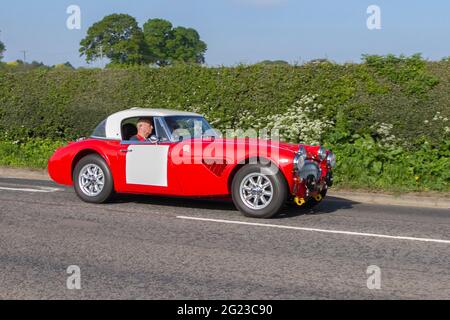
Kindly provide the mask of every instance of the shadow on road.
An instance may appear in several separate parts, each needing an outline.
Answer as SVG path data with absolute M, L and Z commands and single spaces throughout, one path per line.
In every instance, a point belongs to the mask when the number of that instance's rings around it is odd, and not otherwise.
M 114 197 L 111 204 L 118 203 L 135 203 L 153 205 L 172 207 L 200 209 L 235 212 L 238 211 L 230 199 L 218 198 L 195 198 L 173 197 L 169 197 L 142 195 L 137 195 L 121 194 Z M 330 214 L 343 209 L 352 209 L 355 202 L 342 198 L 327 196 L 323 202 L 313 209 L 309 209 L 293 205 L 286 205 L 282 210 L 280 214 L 273 219 L 282 219 L 311 214 Z M 71 190 L 70 188 L 59 186 L 50 181 L 4 178 L 0 178 L 0 183 L 28 186 L 44 186 L 66 188 Z
M 125 195 L 117 195 L 112 201 L 112 203 L 136 203 L 153 205 L 173 207 L 178 207 L 217 210 L 236 211 L 235 207 L 231 200 L 225 199 L 199 198 L 170 197 L 155 196 L 143 195 Z
M 141 195 L 118 195 L 113 199 L 112 203 L 135 203 L 161 206 L 185 208 L 202 209 L 228 211 L 238 211 L 230 199 L 196 198 L 168 197 Z M 282 219 L 309 214 L 329 214 L 344 209 L 351 209 L 356 202 L 341 198 L 331 197 L 327 197 L 322 203 L 312 209 L 302 208 L 295 205 L 286 205 L 282 210 L 280 214 L 273 219 Z
M 357 202 L 352 201 L 347 199 L 327 196 L 320 204 L 313 208 L 299 207 L 293 204 L 291 205 L 287 205 L 278 216 L 275 217 L 275 219 L 280 219 L 291 218 L 296 216 L 305 215 L 314 215 L 329 214 L 334 213 L 340 210 L 347 209 L 352 209 Z

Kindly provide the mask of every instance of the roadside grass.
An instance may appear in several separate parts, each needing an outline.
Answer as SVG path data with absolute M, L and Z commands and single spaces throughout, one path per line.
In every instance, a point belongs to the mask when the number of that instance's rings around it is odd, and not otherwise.
M 353 144 L 348 143 L 339 145 L 331 146 L 337 157 L 337 167 L 334 173 L 337 188 L 346 189 L 363 189 L 373 191 L 384 191 L 396 193 L 437 191 L 438 192 L 450 192 L 450 142 L 443 143 L 438 147 L 424 144 L 421 149 L 412 151 L 399 148 L 388 148 L 380 146 L 368 138 Z
M 22 141 L 0 141 L 0 166 L 4 166 L 22 168 L 42 169 L 47 167 L 48 160 L 57 148 L 62 146 L 66 143 L 63 141 L 56 141 L 48 139 L 32 139 L 34 140 Z

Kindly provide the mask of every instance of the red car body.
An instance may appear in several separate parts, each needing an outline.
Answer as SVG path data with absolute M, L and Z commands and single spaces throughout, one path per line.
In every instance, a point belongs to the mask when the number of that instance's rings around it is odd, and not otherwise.
M 259 153 L 250 146 L 256 142 L 248 139 L 210 139 L 200 141 L 202 149 L 211 148 L 211 144 L 227 145 L 231 145 L 236 150 L 239 145 L 245 144 L 245 152 L 239 159 L 215 158 L 203 158 L 201 163 L 181 164 L 174 164 L 169 157 L 168 162 L 168 187 L 127 184 L 125 169 L 126 154 L 121 152 L 125 146 L 119 141 L 113 141 L 94 139 L 90 138 L 79 142 L 74 142 L 56 151 L 48 162 L 48 171 L 50 176 L 56 183 L 69 186 L 73 186 L 73 170 L 78 160 L 87 155 L 93 153 L 100 155 L 107 163 L 111 169 L 114 180 L 114 190 L 119 193 L 131 193 L 155 195 L 190 196 L 230 196 L 230 182 L 237 168 L 250 159 L 259 157 Z M 292 194 L 304 198 L 306 194 L 306 189 L 303 185 L 294 193 L 294 173 L 293 160 L 300 145 L 281 143 L 276 147 L 279 151 L 278 157 L 271 157 L 269 153 L 267 158 L 279 168 L 285 177 Z M 170 155 L 176 145 L 183 153 L 182 145 L 194 145 L 197 141 L 184 141 L 176 144 L 168 143 L 160 143 L 168 146 Z M 321 171 L 321 180 L 325 182 L 328 171 L 327 161 L 323 159 L 320 163 Z M 310 158 L 317 158 L 317 152 L 320 146 L 305 146 Z M 139 143 L 130 143 L 129 146 L 140 145 Z M 149 149 L 155 145 L 148 145 Z
M 75 185 L 74 171 L 78 162 L 85 157 L 94 154 L 102 158 L 111 172 L 113 183 L 113 190 L 118 193 L 195 197 L 227 197 L 232 195 L 231 185 L 236 174 L 246 164 L 263 160 L 281 173 L 289 189 L 289 198 L 301 205 L 311 199 L 321 200 L 332 183 L 332 152 L 318 146 L 311 146 L 276 142 L 271 140 L 206 137 L 174 140 L 173 138 L 150 142 L 131 141 L 120 136 L 124 121 L 131 118 L 151 115 L 157 125 L 157 121 L 166 126 L 163 122 L 167 112 L 154 109 L 133 109 L 112 116 L 104 121 L 101 137 L 94 137 L 71 143 L 57 150 L 48 162 L 48 171 L 50 176 L 56 183 L 69 186 Z M 170 116 L 178 115 L 200 117 L 199 115 L 174 112 L 169 112 Z M 299 150 L 302 151 L 302 168 L 298 166 Z M 302 173 L 305 161 L 310 166 L 306 173 Z

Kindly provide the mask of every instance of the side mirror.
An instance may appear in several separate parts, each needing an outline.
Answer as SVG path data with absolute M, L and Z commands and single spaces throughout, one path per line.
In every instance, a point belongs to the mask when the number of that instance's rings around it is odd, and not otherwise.
M 160 140 L 156 135 L 152 135 L 149 137 L 149 141 L 152 143 L 156 144 L 160 142 Z

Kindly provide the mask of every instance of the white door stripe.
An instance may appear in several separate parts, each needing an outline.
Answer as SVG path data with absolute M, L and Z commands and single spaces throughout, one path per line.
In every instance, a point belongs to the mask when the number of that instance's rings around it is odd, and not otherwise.
M 177 216 L 178 219 L 193 220 L 197 221 L 212 222 L 243 225 L 285 229 L 304 231 L 325 233 L 338 234 L 357 236 L 373 237 L 380 238 L 400 240 L 404 240 L 426 242 L 441 243 L 446 244 L 450 244 L 450 240 L 446 240 L 426 238 L 422 238 L 401 236 L 395 236 L 379 234 L 366 233 L 343 231 L 331 230 L 311 228 L 307 228 L 290 226 L 262 223 L 254 223 L 248 222 L 227 220 L 213 219 L 200 218 L 184 216 Z

